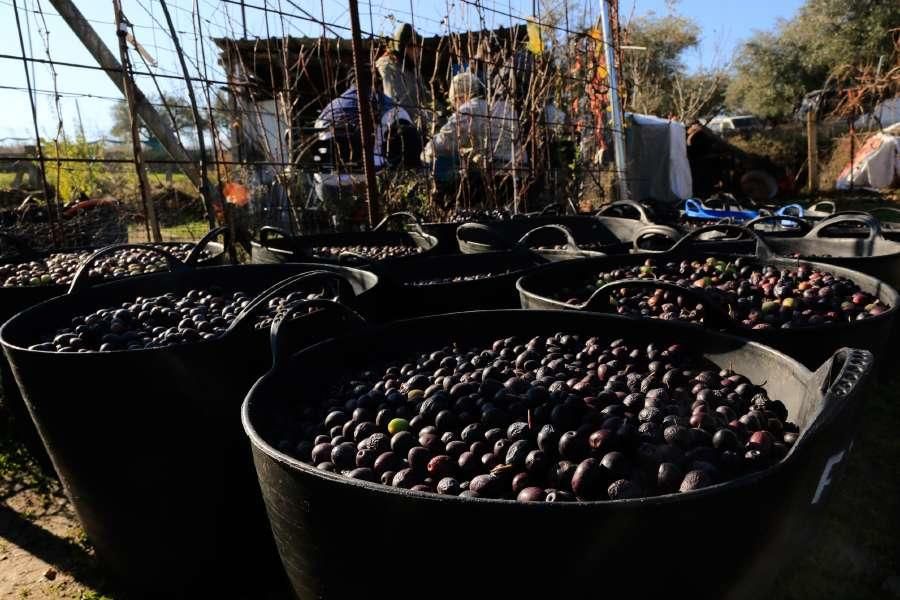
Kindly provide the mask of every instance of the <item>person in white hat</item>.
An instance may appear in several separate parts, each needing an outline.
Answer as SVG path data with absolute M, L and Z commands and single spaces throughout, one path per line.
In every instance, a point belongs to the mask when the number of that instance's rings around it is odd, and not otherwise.
M 500 101 L 491 106 L 484 97 L 485 89 L 483 83 L 472 72 L 462 72 L 453 77 L 449 91 L 449 101 L 455 112 L 423 150 L 423 161 L 434 164 L 439 159 L 451 159 L 455 163 L 462 163 L 464 158 L 475 160 L 484 167 L 490 162 L 497 169 L 507 169 L 513 164 L 521 161 L 521 157 L 514 158 L 514 145 L 517 128 L 517 115 L 510 103 Z

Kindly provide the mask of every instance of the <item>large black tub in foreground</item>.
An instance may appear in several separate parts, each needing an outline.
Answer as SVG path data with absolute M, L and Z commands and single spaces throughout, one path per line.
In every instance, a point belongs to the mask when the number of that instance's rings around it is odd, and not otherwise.
M 778 570 L 791 568 L 791 555 L 809 543 L 823 502 L 835 486 L 852 442 L 872 359 L 869 352 L 843 349 L 813 373 L 779 352 L 755 343 L 670 322 L 630 320 L 608 315 L 533 310 L 529 311 L 486 311 L 426 317 L 370 328 L 324 342 L 276 361 L 276 366 L 252 388 L 244 404 L 242 416 L 278 548 L 298 598 L 511 598 L 690 598 L 760 597 Z M 700 490 L 639 499 L 596 502 L 530 503 L 435 495 L 364 482 L 320 470 L 279 450 L 290 437 L 298 411 L 326 400 L 329 386 L 353 373 L 458 342 L 464 348 L 515 335 L 522 339 L 558 332 L 624 339 L 639 344 L 678 341 L 722 367 L 732 366 L 784 402 L 801 433 L 786 457 L 767 469 Z
M 232 597 L 251 598 L 258 594 L 267 556 L 278 567 L 239 418 L 239 406 L 249 388 L 271 363 L 267 331 L 258 329 L 254 318 L 268 303 L 270 297 L 336 283 L 348 303 L 367 313 L 375 301 L 377 278 L 369 272 L 335 266 L 294 264 L 290 265 L 246 265 L 188 269 L 121 280 L 52 299 L 16 315 L 0 329 L 0 339 L 30 413 L 77 514 L 102 563 L 125 590 L 123 597 L 180 598 Z M 143 297 L 205 289 L 211 286 L 256 296 L 220 338 L 160 348 L 80 353 L 59 353 L 28 349 L 45 335 L 69 323 L 72 317 Z M 344 323 L 332 313 L 316 312 L 291 321 L 291 335 L 300 346 L 332 336 Z
M 53 472 L 49 459 L 35 431 L 5 357 L 0 355 L 0 391 L 3 405 L 12 417 L 14 434 L 25 446 L 34 459 L 49 473 Z M 0 324 L 22 310 L 54 297 L 64 294 L 68 288 L 63 285 L 51 283 L 40 285 L 6 286 L 0 287 Z M 220 266 L 225 262 L 227 241 L 223 244 L 212 241 L 217 237 L 226 233 L 227 229 L 219 228 L 211 231 L 198 241 L 185 259 L 185 265 L 192 267 Z M 42 260 L 54 253 L 48 252 L 38 252 L 30 250 L 25 242 L 19 248 L 19 252 L 16 256 L 0 260 L 3 265 Z M 148 245 L 152 248 L 169 252 L 173 247 L 184 246 L 175 242 L 164 242 Z M 112 246 L 123 250 L 135 247 L 123 244 Z M 99 250 L 85 248 L 70 251 L 77 252 Z M 113 279 L 113 276 L 108 276 L 105 280 Z

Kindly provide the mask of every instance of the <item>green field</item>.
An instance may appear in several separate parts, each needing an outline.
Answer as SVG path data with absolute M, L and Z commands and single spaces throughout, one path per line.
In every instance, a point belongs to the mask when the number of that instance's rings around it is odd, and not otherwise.
M 161 232 L 163 241 L 195 241 L 202 237 L 209 229 L 207 222 L 203 220 L 198 220 L 167 227 L 161 227 Z M 134 243 L 144 242 L 148 241 L 146 230 L 143 224 L 129 224 L 129 242 Z

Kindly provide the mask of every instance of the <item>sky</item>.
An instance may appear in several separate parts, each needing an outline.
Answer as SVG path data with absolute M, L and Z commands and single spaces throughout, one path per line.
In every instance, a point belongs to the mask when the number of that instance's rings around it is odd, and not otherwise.
M 47 0 L 0 0 L 0 144 L 29 143 L 35 134 L 28 94 L 13 4 L 17 4 L 26 56 L 82 64 L 97 64 Z M 57 65 L 55 83 L 60 99 L 54 102 L 54 76 L 49 64 L 29 63 L 41 136 L 53 138 L 61 121 L 66 135 L 74 136 L 80 123 L 90 140 L 108 136 L 111 109 L 123 96 L 102 71 Z M 682 57 L 690 69 L 727 62 L 740 43 L 755 31 L 773 29 L 779 20 L 793 17 L 803 0 L 682 0 L 676 4 L 677 13 L 695 20 L 703 32 L 699 50 Z M 216 50 L 211 37 L 242 37 L 244 24 L 239 3 L 233 0 L 167 0 L 192 76 L 201 75 L 200 44 L 206 52 L 206 77 L 222 80 L 225 75 L 215 62 Z M 480 18 L 472 0 L 360 0 L 360 19 L 363 32 L 390 33 L 398 21 L 410 21 L 425 35 L 446 32 L 448 26 L 455 31 L 480 28 Z M 309 11 L 316 18 L 324 17 L 342 37 L 349 37 L 349 18 L 344 0 L 244 0 L 247 37 L 321 34 L 322 28 L 301 11 Z M 183 96 L 186 90 L 159 0 L 122 0 L 123 12 L 134 27 L 135 36 L 157 65 L 148 69 L 170 78 L 158 79 L 161 90 Z M 73 0 L 117 58 L 118 48 L 111 0 Z M 517 23 L 532 12 L 532 0 L 481 0 L 485 25 L 491 28 Z M 669 13 L 667 0 L 620 0 L 621 21 L 652 12 L 660 16 Z M 149 97 L 157 95 L 152 78 L 137 76 L 136 83 Z M 600 0 L 587 0 L 581 3 L 589 11 L 588 20 L 596 19 Z M 194 4 L 200 9 L 202 36 L 191 15 Z M 139 57 L 131 53 L 135 69 L 148 70 Z M 281 15 L 256 9 L 263 6 L 282 11 Z M 203 88 L 195 87 L 195 92 L 201 96 Z

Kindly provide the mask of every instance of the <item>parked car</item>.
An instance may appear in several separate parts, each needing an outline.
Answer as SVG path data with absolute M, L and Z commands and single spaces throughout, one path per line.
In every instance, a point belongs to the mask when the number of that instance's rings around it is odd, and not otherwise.
M 709 129 L 720 135 L 724 134 L 749 131 L 761 129 L 763 125 L 761 121 L 756 117 L 751 115 L 731 116 L 720 115 L 713 118 L 707 125 Z

